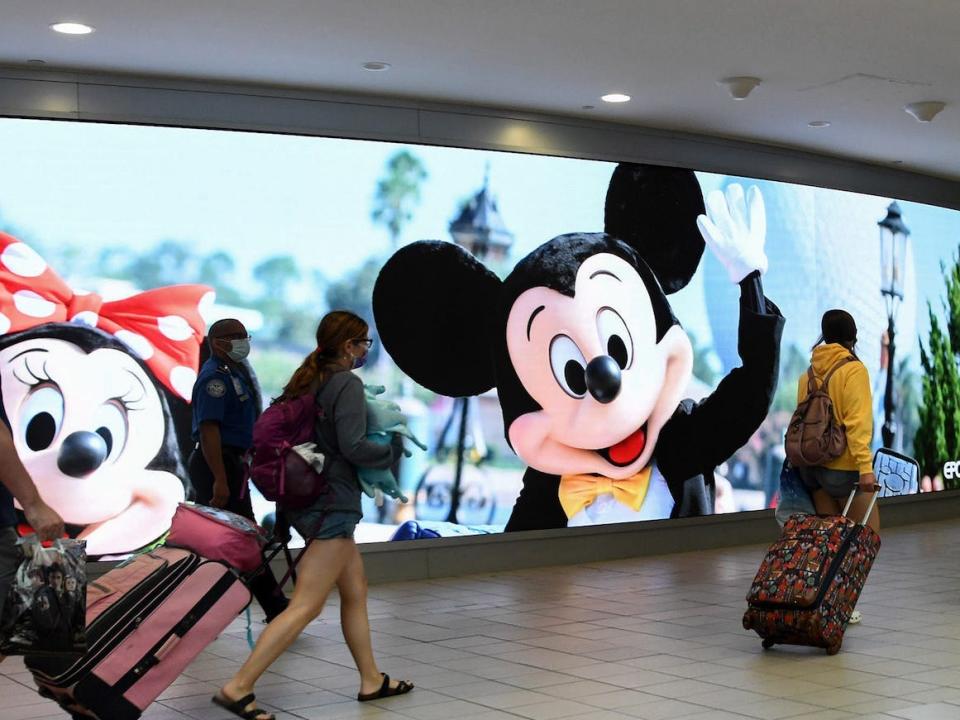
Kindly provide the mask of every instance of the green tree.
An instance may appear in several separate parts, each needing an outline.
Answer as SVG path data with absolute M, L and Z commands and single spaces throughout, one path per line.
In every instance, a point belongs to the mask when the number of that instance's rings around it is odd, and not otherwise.
M 937 476 L 945 462 L 960 457 L 960 370 L 957 365 L 960 360 L 960 258 L 955 258 L 951 269 L 941 263 L 946 285 L 946 302 L 947 332 L 943 330 L 929 302 L 928 309 L 931 328 L 926 348 L 921 341 L 921 363 L 924 373 L 922 379 L 922 403 L 919 410 L 919 426 L 914 437 L 914 450 L 924 475 Z M 960 487 L 960 480 L 944 478 L 944 486 L 950 489 Z
M 289 286 L 300 279 L 300 273 L 294 258 L 288 255 L 280 255 L 266 259 L 253 268 L 253 278 L 263 286 L 263 297 L 270 300 L 285 303 Z
M 113 278 L 124 278 L 128 267 L 134 262 L 135 255 L 130 249 L 123 247 L 107 247 L 100 250 L 97 261 L 98 273 L 102 276 Z
M 786 349 L 781 351 L 780 374 L 779 380 L 771 411 L 784 411 L 792 414 L 797 405 L 797 393 L 799 377 L 807 371 L 810 364 L 808 354 L 795 344 L 791 344 Z
M 392 250 L 396 250 L 402 230 L 412 217 L 413 209 L 420 201 L 420 185 L 427 176 L 427 172 L 421 160 L 407 149 L 403 149 L 394 154 L 387 162 L 386 175 L 378 181 L 374 198 L 374 205 L 371 215 L 373 221 L 384 226 L 389 234 Z
M 326 305 L 331 310 L 348 310 L 360 316 L 370 325 L 372 336 L 377 337 L 373 319 L 372 304 L 373 288 L 382 265 L 381 261 L 375 258 L 369 258 L 360 266 L 347 273 L 340 279 L 329 284 L 326 291 Z M 375 343 L 369 354 L 368 364 L 374 364 L 378 360 L 380 343 Z
M 232 284 L 232 277 L 235 270 L 235 262 L 232 256 L 222 250 L 204 256 L 200 261 L 197 282 L 214 288 L 218 302 L 233 305 L 238 305 L 242 306 L 248 303 Z
M 147 289 L 189 282 L 196 276 L 196 259 L 190 247 L 185 243 L 173 240 L 164 240 L 148 252 L 133 256 L 121 275 L 128 279 L 142 289 Z
M 304 347 L 306 339 L 303 335 L 303 309 L 294 306 L 288 299 L 290 285 L 300 280 L 300 271 L 293 257 L 288 255 L 278 255 L 266 259 L 253 268 L 253 277 L 262 287 L 262 293 L 255 306 L 265 317 L 265 335 L 277 344 L 299 348 Z
M 911 360 L 908 356 L 897 363 L 894 378 L 899 407 L 897 411 L 899 427 L 898 432 L 903 441 L 903 452 L 910 457 L 914 455 L 913 441 L 919 425 L 919 408 L 921 400 L 919 376 L 911 367 Z

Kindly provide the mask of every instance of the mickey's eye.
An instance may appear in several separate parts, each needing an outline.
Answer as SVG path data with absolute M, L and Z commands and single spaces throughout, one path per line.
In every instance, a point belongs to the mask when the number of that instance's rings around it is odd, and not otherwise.
M 634 351 L 632 337 L 621 315 L 611 308 L 605 307 L 598 312 L 597 319 L 598 331 L 601 343 L 607 355 L 613 358 L 622 370 L 628 368 L 632 363 Z
M 565 392 L 575 398 L 581 398 L 585 396 L 587 389 L 585 375 L 586 362 L 582 353 L 572 339 L 564 335 L 558 335 L 551 341 L 550 350 L 550 358 L 551 366 L 555 379 Z
M 128 431 L 128 424 L 126 412 L 116 403 L 110 402 L 101 406 L 94 417 L 95 432 L 102 437 L 106 444 L 107 450 L 107 462 L 116 460 L 123 451 L 126 442 Z
M 59 389 L 55 385 L 44 384 L 31 391 L 21 409 L 19 426 L 23 435 L 24 442 L 29 449 L 35 452 L 44 450 L 52 445 L 62 425 L 64 416 L 64 399 Z

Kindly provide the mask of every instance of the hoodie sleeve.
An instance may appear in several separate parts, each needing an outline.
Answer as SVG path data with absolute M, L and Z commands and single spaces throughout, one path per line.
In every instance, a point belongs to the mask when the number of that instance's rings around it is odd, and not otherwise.
M 339 389 L 333 388 L 337 394 L 333 406 L 333 425 L 336 432 L 337 444 L 340 454 L 353 465 L 358 467 L 380 469 L 390 467 L 399 455 L 392 445 L 377 443 L 367 439 L 367 408 L 362 382 L 359 377 L 349 372 L 336 373 L 329 383 L 341 385 Z
M 851 363 L 854 369 L 846 376 L 842 392 L 842 404 L 840 421 L 845 425 L 848 449 L 855 460 L 861 475 L 873 472 L 871 446 L 873 431 L 872 396 L 869 375 L 864 365 L 859 363 Z

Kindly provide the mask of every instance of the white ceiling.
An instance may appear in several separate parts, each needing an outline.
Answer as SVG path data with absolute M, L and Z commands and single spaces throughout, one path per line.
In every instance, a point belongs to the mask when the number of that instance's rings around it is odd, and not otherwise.
M 960 0 L 42 0 L 0 0 L 0 63 L 18 65 L 37 58 L 53 67 L 251 82 L 446 101 L 592 118 L 752 140 L 884 163 L 902 161 L 902 167 L 960 180 Z M 764 82 L 748 99 L 734 102 L 715 81 L 731 75 L 757 75 Z M 902 110 L 904 103 L 939 99 L 949 106 L 933 123 L 920 124 Z M 73 37 L 51 33 L 48 24 L 66 19 L 96 26 L 93 36 Z M 633 102 L 614 106 L 599 102 L 599 95 L 616 91 L 633 95 Z M 363 71 L 359 65 L 372 60 L 391 62 L 393 69 L 379 74 Z M 829 128 L 811 129 L 808 121 L 830 120 Z

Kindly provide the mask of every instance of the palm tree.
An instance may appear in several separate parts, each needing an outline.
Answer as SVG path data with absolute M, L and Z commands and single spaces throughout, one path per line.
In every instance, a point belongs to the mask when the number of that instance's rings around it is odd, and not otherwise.
M 427 178 L 427 173 L 420 159 L 405 148 L 392 155 L 387 163 L 385 176 L 378 181 L 371 216 L 374 222 L 384 225 L 390 237 L 392 252 L 397 249 L 402 230 L 412 217 L 414 207 L 420 200 L 420 184 Z
M 278 255 L 266 259 L 253 268 L 253 278 L 263 286 L 265 299 L 282 304 L 286 301 L 286 296 L 289 285 L 300 279 L 300 273 L 294 258 L 289 255 Z

